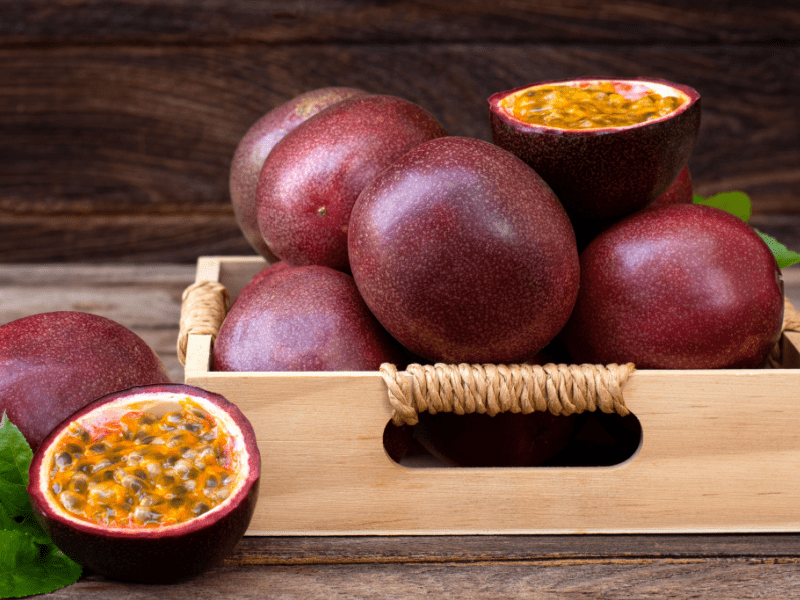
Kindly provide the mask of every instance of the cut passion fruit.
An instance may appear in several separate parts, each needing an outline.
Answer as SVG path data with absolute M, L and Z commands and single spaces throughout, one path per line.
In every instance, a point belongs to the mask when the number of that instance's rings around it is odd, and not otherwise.
M 663 193 L 687 164 L 697 137 L 700 121 L 700 95 L 690 87 L 658 79 L 639 78 L 631 79 L 578 78 L 580 79 L 544 82 L 494 94 L 489 98 L 490 122 L 494 143 L 524 160 L 550 185 L 565 207 L 573 222 L 600 219 L 615 219 L 647 206 Z
M 94 572 L 121 580 L 168 583 L 190 578 L 220 563 L 246 532 L 255 507 L 259 485 L 260 459 L 252 426 L 238 408 L 223 397 L 192 386 L 171 384 L 137 387 L 105 396 L 72 415 L 52 431 L 35 453 L 30 469 L 29 493 L 34 508 L 57 547 Z

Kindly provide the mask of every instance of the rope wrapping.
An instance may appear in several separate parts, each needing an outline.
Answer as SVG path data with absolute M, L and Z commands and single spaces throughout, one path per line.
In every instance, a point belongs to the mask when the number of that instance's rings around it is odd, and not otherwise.
M 392 420 L 397 425 L 416 425 L 420 412 L 453 412 L 457 414 L 476 413 L 494 415 L 503 412 L 528 414 L 537 411 L 547 411 L 555 415 L 565 415 L 598 410 L 625 416 L 630 412 L 625 405 L 621 389 L 635 368 L 633 364 L 581 365 L 549 364 L 545 365 L 443 364 L 427 365 L 411 364 L 401 373 L 392 363 L 383 363 L 379 370 L 387 386 L 388 397 L 393 409 Z

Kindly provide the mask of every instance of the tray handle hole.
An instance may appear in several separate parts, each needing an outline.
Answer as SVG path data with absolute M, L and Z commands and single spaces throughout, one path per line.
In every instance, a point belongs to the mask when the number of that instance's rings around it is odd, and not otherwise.
M 384 448 L 391 459 L 403 466 L 412 468 L 447 467 L 607 467 L 621 464 L 633 458 L 638 452 L 642 443 L 642 427 L 636 415 L 607 414 L 598 411 L 566 416 L 555 416 L 548 413 L 517 414 L 502 413 L 492 417 L 482 414 L 457 415 L 453 413 L 420 414 L 420 424 L 396 426 L 390 420 L 384 429 L 383 438 Z

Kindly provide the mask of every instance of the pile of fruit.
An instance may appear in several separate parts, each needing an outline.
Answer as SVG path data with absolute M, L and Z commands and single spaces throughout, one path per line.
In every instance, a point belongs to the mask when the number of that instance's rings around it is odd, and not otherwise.
M 236 300 L 221 328 L 212 354 L 215 370 L 257 371 L 377 369 L 380 363 L 526 363 L 557 357 L 572 362 L 602 364 L 634 362 L 638 368 L 673 369 L 760 367 L 780 336 L 784 303 L 780 269 L 768 246 L 748 224 L 722 210 L 694 204 L 688 163 L 700 126 L 700 96 L 693 88 L 655 79 L 579 79 L 537 84 L 493 95 L 488 102 L 493 143 L 449 135 L 426 110 L 403 99 L 344 88 L 324 88 L 304 94 L 264 115 L 244 136 L 231 165 L 230 189 L 237 220 L 252 246 L 272 262 Z

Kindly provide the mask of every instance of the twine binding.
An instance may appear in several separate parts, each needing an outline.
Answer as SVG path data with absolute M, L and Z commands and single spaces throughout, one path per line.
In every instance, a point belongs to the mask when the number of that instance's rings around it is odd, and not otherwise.
M 555 415 L 564 415 L 597 410 L 608 413 L 629 414 L 622 395 L 622 388 L 635 367 L 632 363 L 621 365 L 582 365 L 548 364 L 543 366 L 523 364 L 505 365 L 483 364 L 461 364 L 409 365 L 404 373 L 398 372 L 394 364 L 384 363 L 379 369 L 387 386 L 389 400 L 393 407 L 392 420 L 397 425 L 418 423 L 419 412 L 454 412 L 458 414 L 475 413 L 495 415 L 502 411 L 527 414 L 536 411 L 548 411 Z
M 182 299 L 177 346 L 177 353 L 180 363 L 185 366 L 189 334 L 203 335 L 209 333 L 212 337 L 212 345 L 230 307 L 230 297 L 226 289 L 221 283 L 209 281 L 201 281 L 194 283 L 185 289 L 182 295 Z

